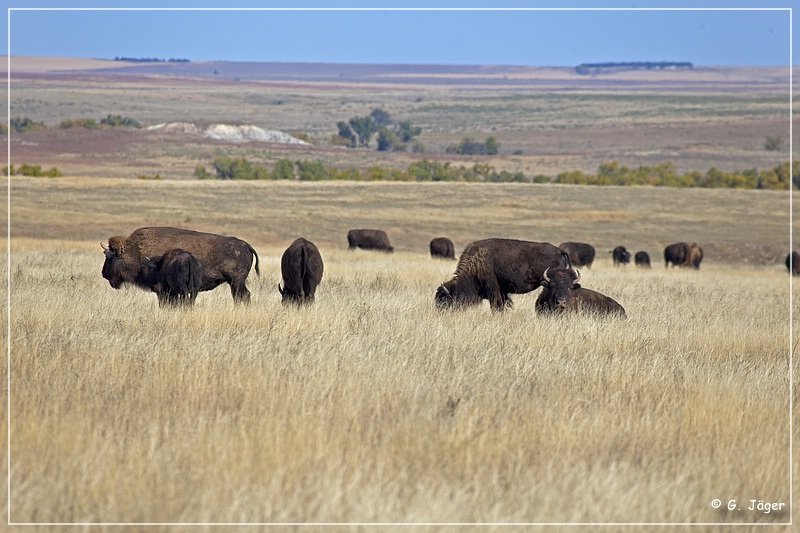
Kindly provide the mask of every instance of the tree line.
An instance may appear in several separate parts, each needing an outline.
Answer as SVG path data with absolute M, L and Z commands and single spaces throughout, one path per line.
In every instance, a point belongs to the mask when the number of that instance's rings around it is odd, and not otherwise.
M 467 166 L 423 159 L 410 164 L 405 170 L 374 166 L 364 169 L 335 167 L 312 161 L 293 161 L 281 158 L 270 167 L 249 161 L 245 158 L 216 157 L 212 164 L 214 175 L 203 166 L 196 167 L 194 177 L 202 179 L 245 180 L 259 179 L 312 181 L 331 180 L 379 181 L 425 181 L 551 183 L 591 185 L 645 185 L 662 187 L 732 188 L 786 190 L 791 186 L 800 189 L 800 161 L 796 161 L 790 166 L 788 162 L 767 170 L 750 169 L 730 172 L 712 168 L 705 172 L 695 171 L 679 173 L 671 162 L 653 166 L 641 166 L 634 168 L 612 161 L 601 164 L 594 174 L 577 171 L 566 171 L 553 176 L 540 175 L 530 176 L 520 172 L 499 171 L 488 163 L 477 163 Z

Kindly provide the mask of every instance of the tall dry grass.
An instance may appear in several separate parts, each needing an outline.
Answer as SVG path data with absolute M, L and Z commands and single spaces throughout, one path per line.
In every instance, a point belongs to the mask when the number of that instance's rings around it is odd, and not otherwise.
M 780 269 L 709 264 L 700 271 L 615 269 L 603 262 L 583 273 L 584 285 L 612 296 L 626 307 L 628 320 L 611 320 L 590 316 L 544 317 L 534 314 L 535 294 L 516 296 L 513 311 L 495 315 L 485 306 L 460 312 L 436 312 L 431 299 L 436 285 L 448 277 L 455 265 L 407 251 L 388 255 L 321 247 L 327 269 L 314 306 L 302 309 L 281 306 L 277 290 L 279 246 L 261 246 L 262 276 L 251 275 L 252 305 L 235 307 L 226 288 L 201 294 L 193 310 L 160 310 L 153 295 L 135 289 L 113 291 L 99 275 L 102 256 L 96 243 L 19 238 L 11 243 L 11 518 L 21 522 L 785 522 L 787 514 L 746 511 L 750 499 L 789 503 L 788 278 Z M 742 511 L 711 509 L 712 499 L 741 501 Z

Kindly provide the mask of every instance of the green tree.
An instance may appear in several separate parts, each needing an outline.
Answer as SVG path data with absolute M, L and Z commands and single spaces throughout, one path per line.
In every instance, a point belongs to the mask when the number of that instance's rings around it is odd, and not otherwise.
M 350 127 L 357 137 L 359 146 L 368 147 L 373 135 L 377 132 L 374 120 L 369 116 L 365 117 L 354 117 L 349 120 L 349 125 Z
M 295 168 L 294 163 L 287 159 L 279 159 L 275 164 L 272 171 L 272 178 L 280 180 L 288 180 L 295 179 Z

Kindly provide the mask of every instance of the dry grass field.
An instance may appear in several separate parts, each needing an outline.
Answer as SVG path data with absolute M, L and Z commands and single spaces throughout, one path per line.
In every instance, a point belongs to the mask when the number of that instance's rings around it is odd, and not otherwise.
M 789 279 L 780 263 L 788 243 L 787 193 L 733 191 L 383 183 L 279 183 L 13 178 L 11 220 L 11 519 L 16 522 L 707 522 L 774 524 L 789 521 L 789 402 L 798 400 L 789 394 Z M 450 276 L 456 264 L 429 258 L 426 241 L 440 234 L 452 236 L 459 250 L 470 240 L 494 235 L 548 241 L 585 240 L 596 245 L 600 257 L 582 284 L 612 296 L 628 310 L 627 321 L 590 316 L 541 317 L 534 312 L 536 293 L 514 297 L 514 310 L 498 315 L 484 306 L 459 312 L 436 312 L 431 298 L 437 285 Z M 164 224 L 234 234 L 247 240 L 260 252 L 262 274 L 250 276 L 251 306 L 234 306 L 226 287 L 202 294 L 192 310 L 158 309 L 155 296 L 136 289 L 112 290 L 99 274 L 103 258 L 98 242 L 141 226 Z M 299 234 L 318 243 L 327 267 L 314 306 L 303 309 L 282 307 L 277 290 L 280 253 Z M 700 271 L 663 269 L 659 250 L 673 240 L 697 240 L 707 254 Z M 384 227 L 395 242 L 394 255 L 346 250 L 345 231 L 356 226 Z M 606 252 L 615 243 L 650 251 L 652 270 L 612 268 Z M 785 503 L 782 512 L 749 511 L 750 500 Z M 739 504 L 739 511 L 724 510 L 731 499 Z M 722 511 L 711 508 L 715 497 L 723 502 Z

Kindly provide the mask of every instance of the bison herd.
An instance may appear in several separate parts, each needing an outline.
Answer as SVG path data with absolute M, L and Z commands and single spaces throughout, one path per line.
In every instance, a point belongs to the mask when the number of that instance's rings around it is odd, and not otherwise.
M 433 296 L 438 309 L 458 308 L 488 301 L 492 310 L 501 311 L 512 306 L 511 294 L 524 294 L 543 287 L 535 305 L 538 313 L 551 313 L 587 311 L 625 317 L 624 308 L 611 298 L 581 286 L 578 266 L 590 268 L 595 257 L 595 248 L 588 243 L 564 242 L 558 246 L 548 243 L 499 238 L 489 238 L 470 243 L 463 250 L 452 278 L 438 286 Z M 129 237 L 117 236 L 109 238 L 107 245 L 101 243 L 105 257 L 101 275 L 116 289 L 129 284 L 155 292 L 160 306 L 192 305 L 199 292 L 211 290 L 224 283 L 228 283 L 235 303 L 248 303 L 251 297 L 245 281 L 255 261 L 255 273 L 260 274 L 258 254 L 251 245 L 239 238 L 170 227 L 147 227 L 137 229 Z M 277 284 L 283 303 L 313 303 L 316 289 L 322 279 L 324 267 L 320 251 L 314 243 L 299 237 L 286 249 L 281 258 L 282 285 Z M 696 243 L 678 242 L 664 248 L 665 267 L 672 266 L 699 268 L 704 250 Z M 347 235 L 349 248 L 393 252 L 387 233 L 377 229 L 353 229 Z M 436 258 L 455 259 L 454 243 L 445 236 L 430 240 L 430 255 Z M 610 250 L 614 266 L 629 264 L 631 255 L 623 245 Z M 786 257 L 786 266 L 793 275 L 800 275 L 800 254 L 794 251 Z M 638 251 L 633 257 L 638 267 L 651 267 L 648 252 Z

